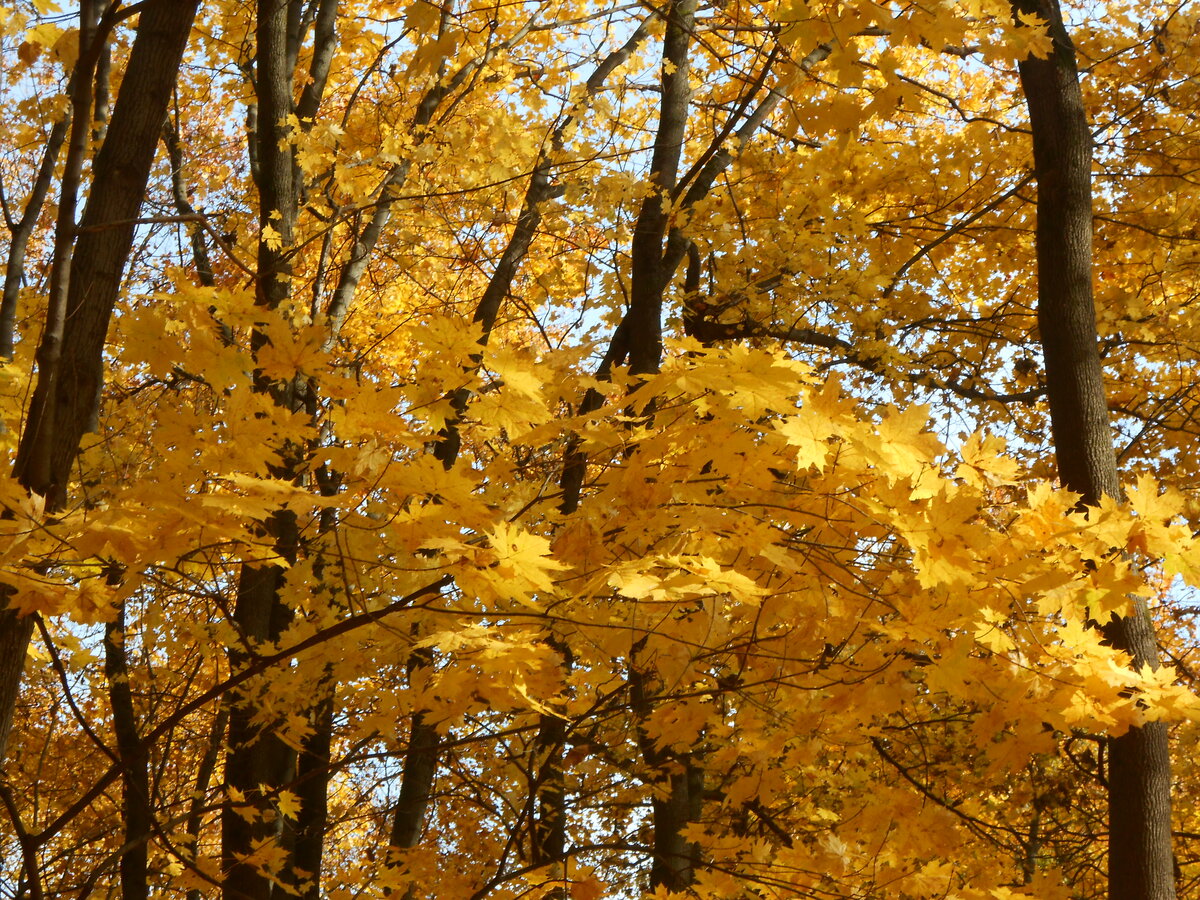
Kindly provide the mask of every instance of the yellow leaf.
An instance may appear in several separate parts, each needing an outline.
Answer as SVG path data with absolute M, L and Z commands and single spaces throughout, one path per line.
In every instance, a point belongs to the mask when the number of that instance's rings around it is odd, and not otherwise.
M 281 815 L 290 820 L 295 821 L 301 808 L 301 802 L 297 795 L 287 790 L 280 790 L 276 798 L 275 804 Z
M 594 876 L 591 876 L 582 880 L 576 880 L 571 883 L 570 894 L 572 900 L 598 900 L 608 894 L 607 887 Z
M 553 591 L 554 585 L 552 574 L 566 570 L 568 566 L 550 558 L 550 542 L 543 537 L 524 530 L 512 523 L 501 522 L 488 535 L 494 562 L 484 572 L 487 579 L 494 584 L 499 592 L 508 594 L 522 604 L 538 608 L 531 598 L 533 593 Z
M 281 233 L 269 224 L 263 226 L 261 233 L 261 239 L 270 250 L 277 250 L 281 249 L 283 244 Z
M 1015 461 L 1002 455 L 1005 450 L 1005 442 L 999 437 L 976 432 L 971 434 L 960 450 L 963 463 L 956 469 L 956 475 L 964 479 L 967 483 L 980 488 L 997 483 L 1006 484 L 1014 482 L 1018 475 L 1019 469 Z
M 441 12 L 437 6 L 428 0 L 412 0 L 405 14 L 404 25 L 405 29 L 412 29 L 423 34 L 431 33 L 437 30 L 441 17 Z

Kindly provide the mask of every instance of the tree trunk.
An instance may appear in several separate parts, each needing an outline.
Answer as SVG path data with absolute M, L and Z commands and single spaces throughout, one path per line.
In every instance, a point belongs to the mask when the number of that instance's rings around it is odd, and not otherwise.
M 259 0 L 257 8 L 255 85 L 258 116 L 256 133 L 249 136 L 256 149 L 260 230 L 274 229 L 277 240 L 260 239 L 257 253 L 256 306 L 273 311 L 289 296 L 290 254 L 299 210 L 294 163 L 287 135 L 293 107 L 292 90 L 296 11 L 300 0 Z M 287 783 L 294 772 L 295 754 L 270 726 L 254 725 L 254 704 L 245 697 L 235 700 L 229 718 L 228 754 L 225 767 L 226 801 L 222 813 L 223 896 L 228 900 L 267 900 L 272 894 L 272 879 L 256 865 L 244 861 L 258 843 L 279 839 L 282 829 L 268 803 L 269 797 Z M 252 651 L 230 651 L 232 671 L 252 663 L 255 644 L 278 640 L 291 614 L 279 597 L 286 573 L 281 566 L 245 564 L 240 572 L 234 616 L 240 635 Z M 280 508 L 263 523 L 263 538 L 271 542 L 275 552 L 290 563 L 296 562 L 299 540 L 296 513 Z M 276 406 L 296 413 L 300 408 L 296 380 L 274 380 L 257 368 L 254 374 L 254 391 L 270 396 Z M 271 468 L 273 477 L 290 480 L 295 476 L 297 447 L 279 447 L 282 463 Z M 250 336 L 251 350 L 255 357 L 269 343 L 265 332 L 256 328 Z M 239 794 L 250 809 L 240 810 L 234 798 Z
M 304 738 L 297 761 L 296 790 L 300 805 L 296 824 L 292 857 L 297 873 L 308 884 L 301 894 L 302 900 L 320 900 L 325 832 L 328 827 L 328 787 L 330 774 L 336 692 L 331 674 L 327 672 L 320 685 L 321 697 L 312 711 L 312 732 Z
M 644 646 L 644 638 L 631 651 L 629 682 L 632 708 L 635 717 L 639 749 L 655 780 L 656 792 L 652 799 L 652 824 L 650 886 L 652 891 L 662 887 L 674 892 L 684 892 L 693 882 L 701 860 L 699 845 L 684 839 L 683 832 L 688 825 L 699 821 L 703 808 L 704 776 L 702 768 L 697 765 L 694 751 L 677 752 L 663 749 L 644 731 L 644 723 L 650 716 L 659 687 L 653 673 L 641 668 L 638 658 Z
M 1049 22 L 1054 49 L 1047 59 L 1028 58 L 1020 63 L 1020 76 L 1030 113 L 1038 190 L 1036 243 L 1038 274 L 1038 323 L 1045 362 L 1052 431 L 1062 486 L 1081 495 L 1081 505 L 1094 506 L 1104 496 L 1119 497 L 1121 492 L 1099 352 L 1092 292 L 1092 139 L 1080 89 L 1074 48 L 1066 31 L 1057 0 L 1019 0 L 1014 5 L 1017 11 L 1037 14 Z M 1109 895 L 1112 900 L 1175 900 L 1175 890 L 1171 844 L 1170 765 L 1165 724 L 1155 723 L 1110 740 L 1109 787 Z M 1138 597 L 1129 616 L 1114 616 L 1103 631 L 1113 646 L 1131 654 L 1135 667 L 1159 665 L 1152 623 L 1144 599 Z
M 631 247 L 631 280 L 630 307 L 626 317 L 629 323 L 629 363 L 634 375 L 658 372 L 662 353 L 662 314 L 663 296 L 673 272 L 665 266 L 663 241 L 668 228 L 670 206 L 676 188 L 686 131 L 691 96 L 690 79 L 690 45 L 693 32 L 697 0 L 674 0 L 666 7 L 662 73 L 662 98 L 649 179 L 653 190 L 643 200 L 634 228 Z
M 92 187 L 79 228 L 67 223 L 63 243 L 73 261 L 63 287 L 65 299 L 61 328 L 47 329 L 38 354 L 38 377 L 19 445 L 14 475 L 24 487 L 47 498 L 48 510 L 62 503 L 80 440 L 96 418 L 103 377 L 103 346 L 134 236 L 133 221 L 142 205 L 157 141 L 200 0 L 175 0 L 169 3 L 149 3 L 142 13 L 105 141 L 93 163 Z M 0 615 L 0 759 L 6 746 L 33 621 L 6 607 Z M 79 125 L 85 130 L 91 126 L 90 115 Z
M 125 827 L 124 844 L 119 866 L 122 900 L 146 900 L 149 895 L 148 866 L 152 813 L 147 749 L 140 736 L 130 683 L 126 645 L 125 608 L 122 604 L 115 620 L 107 625 L 104 639 L 105 661 L 105 675 L 109 685 L 109 697 L 118 754 L 122 768 L 122 813 Z

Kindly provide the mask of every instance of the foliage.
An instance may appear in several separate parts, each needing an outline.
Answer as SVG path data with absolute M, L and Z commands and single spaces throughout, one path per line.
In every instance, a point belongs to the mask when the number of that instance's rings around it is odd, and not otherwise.
M 2 783 L 1 896 L 120 896 L 120 860 L 144 846 L 153 896 L 216 896 L 236 866 L 280 895 L 456 897 L 1094 897 L 1103 894 L 1105 737 L 1160 720 L 1188 747 L 1200 715 L 1193 691 L 1197 436 L 1197 303 L 1195 7 L 1115 1 L 1070 11 L 1098 157 L 1094 188 L 1098 330 L 1128 496 L 1085 511 L 1055 484 L 1036 331 L 1031 154 L 1015 61 L 1051 50 L 1044 22 L 1014 20 L 1008 2 L 713 1 L 679 32 L 688 3 L 302 2 L 288 116 L 264 123 L 260 12 L 247 0 L 213 0 L 196 19 L 104 350 L 105 389 L 61 506 L 6 479 L 0 547 L 12 607 L 38 618 Z M 0 13 L 4 87 L 0 165 L 10 250 L 80 52 L 77 16 L 43 0 L 21 0 Z M 24 253 L 13 354 L 0 372 L 1 443 L 14 455 L 24 426 L 55 252 L 54 206 L 45 208 Z M 1135 671 L 1092 624 L 1148 598 L 1169 666 Z M 1176 818 L 1183 893 L 1199 878 L 1193 761 L 1178 753 Z M 131 752 L 148 764 L 149 826 L 130 839 Z M 111 94 L 118 97 L 137 16 L 111 30 Z M 672 177 L 665 127 L 673 94 L 682 96 L 687 130 Z M 242 782 L 234 770 L 275 741 L 283 769 Z M 253 579 L 272 584 L 265 622 L 248 621 Z M 269 206 L 264 171 L 288 171 L 297 187 Z M 431 762 L 428 803 L 410 803 L 420 761 Z M 636 347 L 658 341 L 662 362 L 640 366 Z M 301 114 L 311 84 L 320 84 L 314 115 Z

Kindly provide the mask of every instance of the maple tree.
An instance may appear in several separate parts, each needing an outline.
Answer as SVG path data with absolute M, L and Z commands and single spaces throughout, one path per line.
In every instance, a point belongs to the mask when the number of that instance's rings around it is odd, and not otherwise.
M 48 0 L 20 0 L 0 13 L 4 291 L 0 312 L 0 438 L 13 470 L 1 489 L 0 860 L 4 896 L 360 897 L 1173 897 L 1195 889 L 1198 775 L 1187 751 L 1200 711 L 1193 689 L 1197 429 L 1195 300 L 1196 10 L 1186 4 L 1113 2 L 1060 9 L 1056 0 L 963 0 L 926 6 L 861 0 L 611 3 L 457 0 L 88 0 L 69 10 Z

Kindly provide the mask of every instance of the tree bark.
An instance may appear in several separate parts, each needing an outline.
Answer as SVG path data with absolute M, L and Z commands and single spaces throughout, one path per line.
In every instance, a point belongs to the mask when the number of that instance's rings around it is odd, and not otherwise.
M 163 125 L 163 141 L 171 168 L 171 178 L 172 196 L 176 210 L 182 216 L 195 216 L 197 213 L 188 198 L 187 187 L 183 177 L 183 149 L 180 136 L 169 115 Z M 189 240 L 198 281 L 203 287 L 214 287 L 216 282 L 203 231 L 199 224 L 189 224 Z M 228 344 L 233 340 L 230 333 L 224 343 Z
M 103 375 L 103 346 L 134 236 L 136 216 L 143 201 L 148 177 L 185 46 L 199 4 L 198 0 L 181 0 L 169 3 L 150 3 L 143 11 L 105 141 L 93 163 L 92 187 L 74 243 L 66 289 L 65 319 L 56 359 L 71 363 L 39 370 L 38 381 L 18 450 L 16 475 L 30 490 L 61 502 L 81 437 L 94 422 Z M 90 119 L 85 118 L 81 126 L 90 128 Z
M 288 257 L 294 241 L 298 207 L 294 161 L 287 137 L 289 117 L 293 111 L 292 80 L 295 54 L 288 49 L 294 41 L 299 0 L 259 0 L 257 7 L 255 78 L 258 129 L 249 139 L 256 149 L 260 231 L 270 228 L 278 235 L 273 241 L 260 236 L 257 253 L 256 306 L 268 310 L 276 310 L 289 295 L 291 270 Z M 254 705 L 245 696 L 234 701 L 229 717 L 228 752 L 225 767 L 226 800 L 222 812 L 223 897 L 227 900 L 266 900 L 272 895 L 272 879 L 257 866 L 244 860 L 259 842 L 279 839 L 283 828 L 268 805 L 270 795 L 284 786 L 294 772 L 295 754 L 270 726 L 254 724 Z M 286 573 L 279 565 L 258 565 L 244 562 L 237 586 L 234 621 L 250 652 L 230 651 L 230 664 L 234 671 L 253 662 L 253 648 L 262 641 L 277 642 L 291 614 L 279 597 Z M 263 523 L 263 538 L 271 542 L 276 553 L 290 563 L 296 562 L 299 542 L 298 523 L 294 512 L 280 508 Z M 270 396 L 276 406 L 296 413 L 301 407 L 296 380 L 274 380 L 257 368 L 254 374 L 254 391 Z M 294 478 L 296 447 L 279 447 L 283 462 L 271 468 L 274 478 Z M 250 337 L 251 353 L 256 357 L 269 341 L 265 333 L 256 327 Z M 234 799 L 239 794 L 250 809 L 241 811 Z
M 228 710 L 223 704 L 215 714 L 210 729 L 208 739 L 198 765 L 185 827 L 186 839 L 182 847 L 194 861 L 199 849 L 199 838 L 203 825 L 209 802 L 208 794 L 210 783 L 220 756 L 221 747 L 228 719 Z M 186 895 L 186 900 L 204 900 L 202 893 L 198 888 L 191 888 Z
M 662 314 L 663 296 L 671 275 L 664 263 L 663 239 L 667 232 L 672 195 L 676 187 L 684 143 L 691 96 L 690 79 L 690 46 L 698 0 L 673 0 L 665 10 L 666 28 L 663 50 L 662 95 L 658 127 L 651 162 L 650 177 L 651 191 L 643 200 L 634 228 L 631 249 L 631 282 L 630 307 L 626 317 L 629 321 L 629 361 L 633 374 L 647 374 L 659 371 L 662 353 Z
M 58 157 L 66 140 L 71 121 L 71 111 L 69 106 L 63 117 L 52 126 L 43 151 L 42 161 L 20 219 L 10 227 L 9 251 L 4 280 L 3 297 L 0 301 L 0 356 L 9 360 L 13 356 L 16 338 L 16 321 L 20 291 L 24 278 L 27 249 L 51 186 Z M 73 93 L 73 87 L 68 90 Z
M 130 684 L 126 647 L 125 608 L 122 604 L 115 620 L 107 625 L 104 638 L 105 674 L 109 687 L 109 697 L 118 754 L 122 768 L 122 811 L 125 829 L 123 850 L 119 866 L 122 900 L 145 900 L 149 897 L 148 855 L 152 816 L 147 748 L 140 737 Z
M 322 695 L 312 711 L 312 732 L 304 738 L 297 762 L 296 791 L 300 804 L 296 825 L 292 856 L 297 873 L 308 884 L 301 894 L 302 900 L 320 900 L 325 832 L 328 827 L 328 787 L 330 774 L 336 692 L 331 676 L 327 672 L 320 685 Z
M 412 849 L 419 841 L 438 765 L 440 740 L 435 726 L 427 720 L 425 713 L 416 713 L 412 719 L 408 748 L 405 755 L 402 772 L 400 792 L 393 815 L 393 820 L 389 841 L 391 847 L 401 850 Z
M 160 130 L 200 0 L 175 0 L 169 3 L 150 3 L 143 9 L 105 141 L 93 163 L 92 185 L 81 223 L 61 222 L 66 231 L 63 243 L 73 263 L 63 285 L 65 300 L 61 328 L 47 329 L 39 349 L 37 381 L 18 449 L 14 475 L 28 490 L 46 496 L 48 510 L 62 504 L 80 440 L 96 417 L 103 376 L 103 346 L 134 235 L 133 220 L 142 204 Z M 19 689 L 24 658 L 34 623 L 7 606 L 8 589 L 4 589 L 6 606 L 0 614 L 0 759 L 5 749 Z M 85 132 L 91 125 L 90 114 L 77 123 Z M 91 78 L 77 78 L 91 91 Z M 81 33 L 81 48 L 87 46 Z
M 683 892 L 694 882 L 696 870 L 701 860 L 699 846 L 684 839 L 683 832 L 686 826 L 699 820 L 703 810 L 704 774 L 692 751 L 677 752 L 663 749 L 645 732 L 644 723 L 651 713 L 658 688 L 654 674 L 638 660 L 645 642 L 643 638 L 631 650 L 629 681 L 632 711 L 635 717 L 638 745 L 658 788 L 651 800 L 652 822 L 650 890 L 662 887 L 674 892 Z
M 1048 22 L 1054 48 L 1047 59 L 1028 58 L 1019 64 L 1021 82 L 1030 112 L 1038 192 L 1037 211 L 1038 323 L 1044 358 L 1052 428 L 1060 481 L 1064 487 L 1081 495 L 1081 506 L 1095 506 L 1103 496 L 1120 497 L 1121 490 L 1099 353 L 1092 288 L 1092 139 L 1081 92 L 1074 48 L 1065 27 L 1057 0 L 1017 0 L 1015 11 L 1037 14 Z M 1112 900 L 1172 900 L 1176 897 L 1171 843 L 1170 764 L 1165 724 L 1154 723 L 1110 740 L 1109 774 L 1109 895 Z M 1115 616 L 1102 629 L 1113 646 L 1130 654 L 1135 667 L 1159 665 L 1153 626 L 1144 598 L 1137 597 L 1129 616 Z

